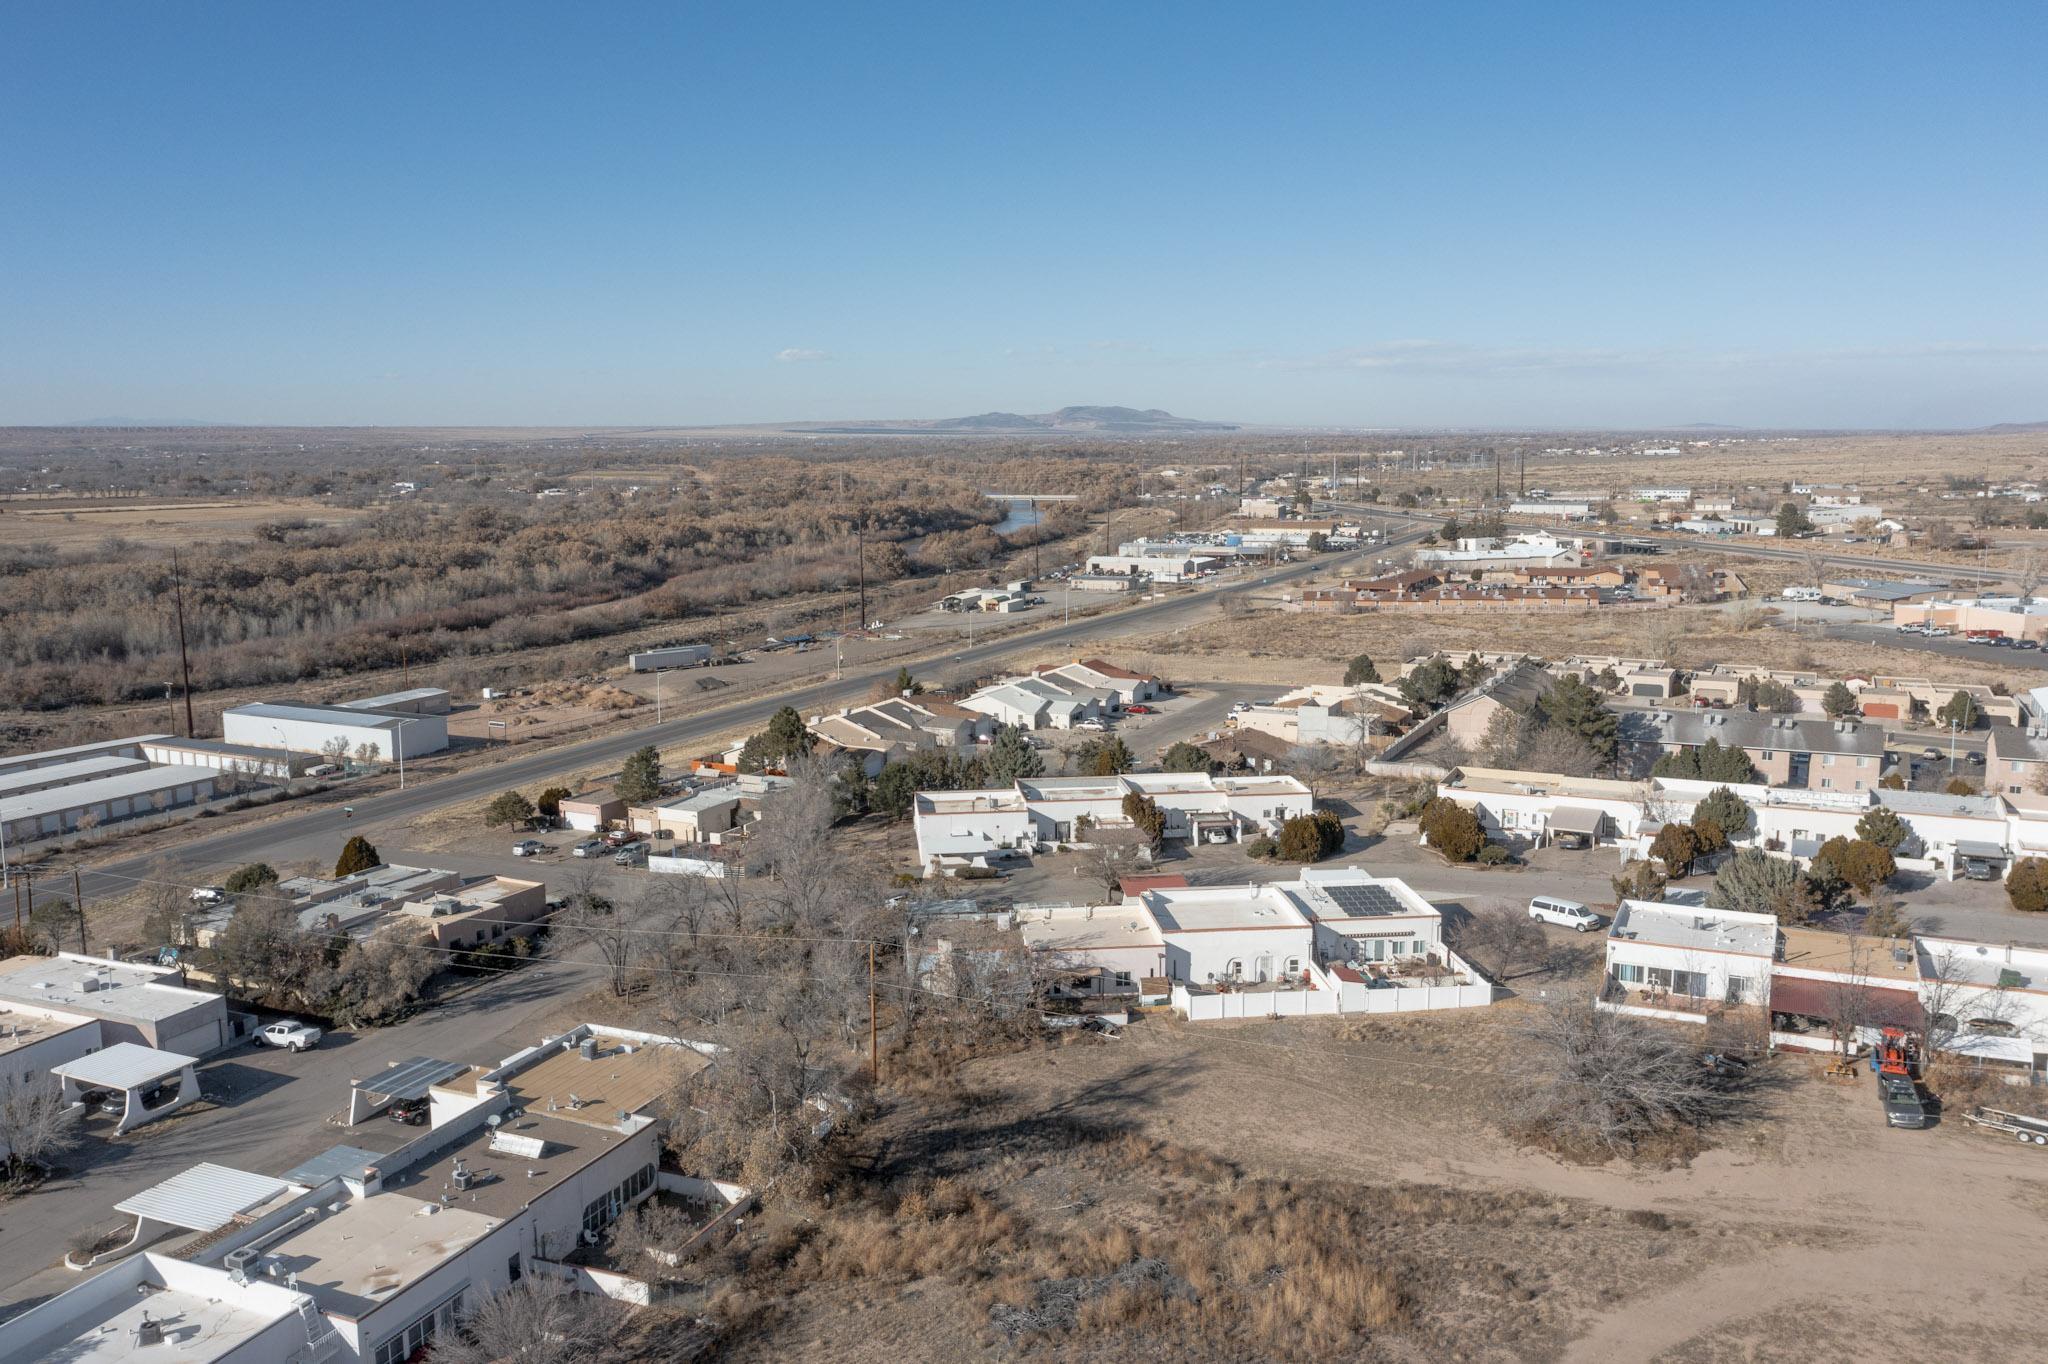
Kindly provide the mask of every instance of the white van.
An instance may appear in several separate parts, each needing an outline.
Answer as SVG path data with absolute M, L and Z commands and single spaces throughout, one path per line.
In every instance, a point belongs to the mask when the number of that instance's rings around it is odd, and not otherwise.
M 1584 932 L 1601 927 L 1603 920 L 1582 903 L 1560 897 L 1538 896 L 1529 901 L 1528 916 L 1534 920 Z

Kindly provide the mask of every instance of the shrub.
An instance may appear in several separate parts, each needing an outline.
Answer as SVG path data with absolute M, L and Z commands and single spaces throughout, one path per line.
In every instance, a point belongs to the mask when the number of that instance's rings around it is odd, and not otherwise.
M 1211 772 L 1218 765 L 1207 751 L 1191 743 L 1177 740 L 1164 754 L 1161 761 L 1162 770 L 1170 772 Z
M 278 883 L 280 878 L 275 870 L 268 863 L 255 863 L 240 867 L 226 878 L 222 884 L 223 890 L 230 894 L 243 894 L 253 892 Z
M 2016 910 L 2032 913 L 2048 910 L 2048 859 L 2030 857 L 2016 860 L 2008 875 L 2005 885 L 2009 901 Z
M 1277 846 L 1278 856 L 1283 860 L 1299 862 L 1314 862 L 1341 850 L 1344 837 L 1342 821 L 1331 811 L 1317 811 L 1310 814 L 1289 818 L 1283 825 Z
M 1896 864 L 1890 852 L 1877 844 L 1861 839 L 1852 840 L 1838 836 L 1827 840 L 1815 856 L 1815 868 L 1821 879 L 1831 877 L 1847 884 L 1861 894 L 1866 894 L 1877 885 L 1889 880 L 1896 871 Z
M 1691 827 L 1683 824 L 1671 823 L 1663 826 L 1654 840 L 1649 851 L 1652 857 L 1663 863 L 1668 872 L 1676 879 L 1688 876 L 1701 851 L 1699 840 Z
M 1486 842 L 1483 829 L 1473 812 L 1453 801 L 1437 799 L 1425 807 L 1420 820 L 1421 830 L 1430 846 L 1452 862 L 1472 861 Z
M 1493 843 L 1487 843 L 1479 850 L 1475 860 L 1481 865 L 1502 865 L 1512 861 L 1512 854 L 1505 846 Z
M 1261 835 L 1250 840 L 1244 844 L 1244 850 L 1247 856 L 1258 859 L 1271 859 L 1277 854 L 1278 846 L 1271 837 Z

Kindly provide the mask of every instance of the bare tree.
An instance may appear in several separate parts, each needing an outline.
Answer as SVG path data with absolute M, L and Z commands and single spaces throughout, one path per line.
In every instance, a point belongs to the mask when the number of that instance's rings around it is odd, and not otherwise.
M 1968 1032 L 2011 1036 L 2024 1035 L 2024 1013 L 2013 991 L 2022 981 L 2018 973 L 2003 968 L 1994 955 L 1979 959 L 1948 944 L 1937 945 L 1923 940 L 1915 948 L 1920 957 L 1920 1025 L 1917 1031 L 1922 1055 L 1930 1059 Z
M 46 1157 L 60 1152 L 76 1143 L 76 1129 L 70 1119 L 60 1086 L 43 1077 L 27 1081 L 10 1072 L 0 1083 L 0 1153 L 6 1160 L 9 1181 L 18 1181 Z
M 1120 884 L 1123 878 L 1139 873 L 1148 863 L 1150 846 L 1148 838 L 1139 829 L 1113 828 L 1096 828 L 1089 836 L 1089 848 L 1078 867 L 1082 874 L 1102 888 L 1104 898 L 1096 903 L 1119 903 L 1122 898 Z
M 1697 1049 L 1673 1031 L 1636 1017 L 1599 1009 L 1591 999 L 1562 999 L 1546 1007 L 1518 1031 L 1523 1047 L 1508 1119 L 1513 1129 L 1567 1152 L 1630 1156 L 1648 1142 L 1737 1115 L 1744 1107 L 1741 1085 L 1726 1074 L 1705 1068 Z
M 553 927 L 569 941 L 594 948 L 607 971 L 614 997 L 624 998 L 632 993 L 635 973 L 644 960 L 652 919 L 643 922 L 640 915 L 591 895 L 573 895 L 555 918 Z
M 1495 980 L 1503 983 L 1542 958 L 1546 950 L 1546 940 L 1540 929 L 1525 912 L 1509 904 L 1493 904 L 1467 914 L 1456 930 L 1455 941 L 1459 952 L 1479 965 Z
M 432 1353 L 438 1364 L 555 1364 L 606 1353 L 605 1347 L 624 1325 L 626 1313 L 622 1305 L 600 1295 L 578 1293 L 559 1281 L 529 1277 L 501 1292 L 481 1300 L 455 1333 L 434 1339 Z

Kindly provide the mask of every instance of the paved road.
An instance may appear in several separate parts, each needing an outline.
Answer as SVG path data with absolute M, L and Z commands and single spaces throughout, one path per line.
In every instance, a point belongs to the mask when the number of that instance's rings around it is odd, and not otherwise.
M 266 859 L 288 861 L 299 856 L 331 856 L 350 834 L 377 827 L 400 826 L 433 810 L 582 768 L 605 768 L 644 744 L 671 746 L 699 743 L 762 724 L 783 704 L 809 713 L 865 697 L 877 680 L 894 675 L 900 659 L 885 666 L 775 695 L 727 704 L 668 721 L 573 744 L 526 752 L 501 762 L 412 783 L 405 789 L 353 800 L 352 818 L 333 803 L 260 824 L 184 841 L 160 855 L 173 872 L 196 879 L 214 869 Z M 1166 598 L 1111 615 L 1050 626 L 1028 634 L 1009 633 L 951 654 L 946 662 L 970 664 L 986 662 L 1026 647 L 1055 651 L 1098 637 L 1191 622 L 1214 611 L 1224 598 L 1355 565 L 1358 560 L 1419 539 L 1422 530 L 1391 537 L 1388 544 L 1310 558 L 1208 592 Z M 97 862 L 84 875 L 87 900 L 123 893 L 157 861 L 154 855 Z

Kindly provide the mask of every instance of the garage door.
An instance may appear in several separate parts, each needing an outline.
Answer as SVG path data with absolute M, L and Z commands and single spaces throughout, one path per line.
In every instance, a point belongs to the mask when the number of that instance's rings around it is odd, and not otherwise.
M 1865 717 L 1881 719 L 1902 719 L 1900 704 L 1893 702 L 1866 702 L 1861 709 Z

